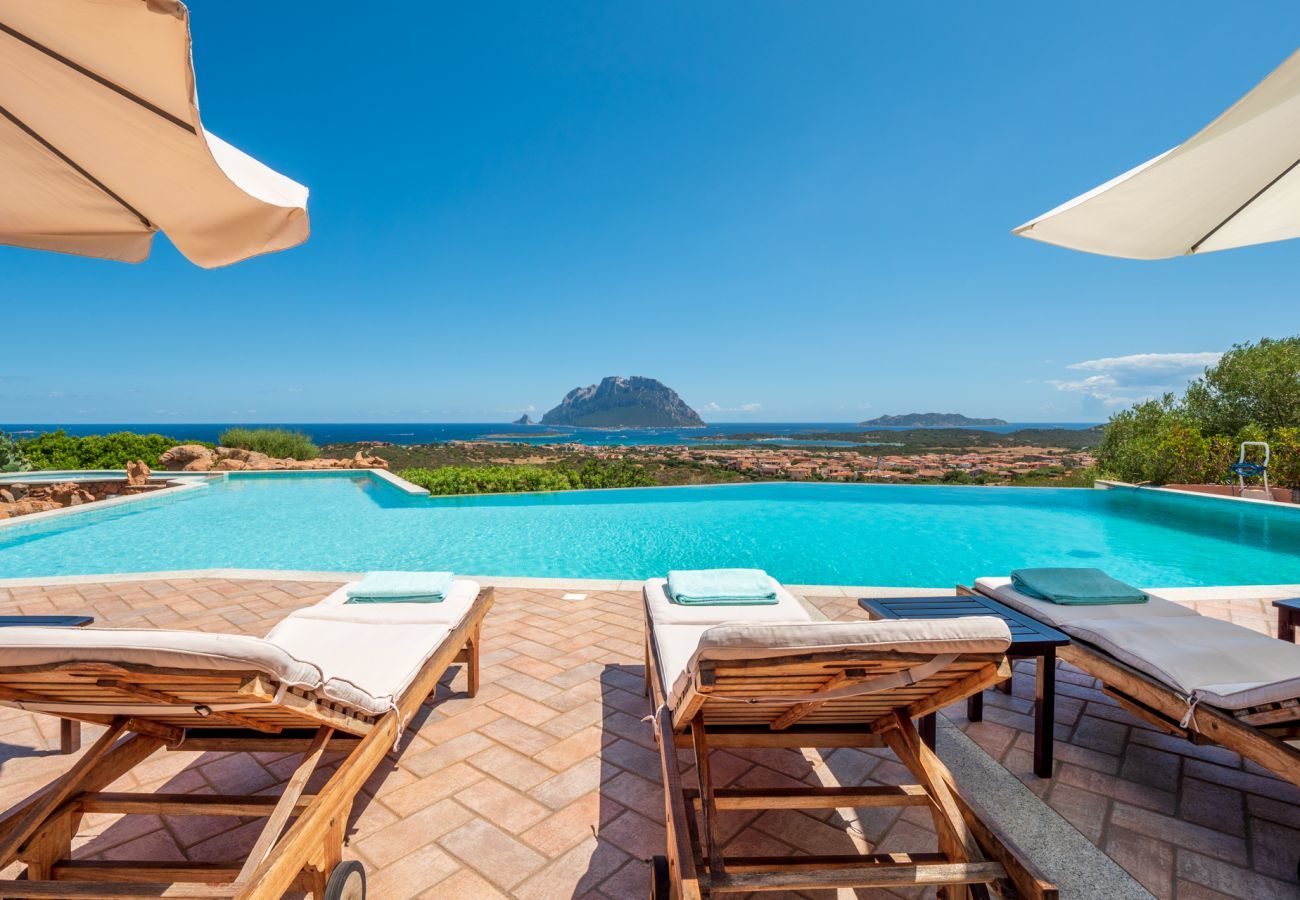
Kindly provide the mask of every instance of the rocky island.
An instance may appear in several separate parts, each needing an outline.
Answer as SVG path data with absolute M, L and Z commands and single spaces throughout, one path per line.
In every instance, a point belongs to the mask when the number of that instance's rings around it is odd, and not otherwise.
M 567 393 L 560 404 L 543 415 L 540 424 L 610 428 L 671 427 L 703 427 L 704 423 L 698 414 L 681 399 L 675 391 L 655 379 L 641 376 L 608 376 L 598 384 L 576 388 Z
M 518 419 L 514 421 L 510 424 L 520 426 L 529 426 L 535 424 L 528 414 L 526 413 Z
M 900 426 L 913 427 L 961 427 L 1000 426 L 1010 424 L 1006 421 L 998 418 L 972 418 L 958 413 L 912 413 L 901 415 L 884 415 L 858 424 L 863 427 Z

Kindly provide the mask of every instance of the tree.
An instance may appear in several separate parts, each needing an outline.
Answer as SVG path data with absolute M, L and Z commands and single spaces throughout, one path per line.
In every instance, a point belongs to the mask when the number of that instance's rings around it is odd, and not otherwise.
M 1215 366 L 1207 368 L 1203 377 L 1190 384 L 1182 403 L 1188 415 L 1207 434 L 1235 434 L 1248 425 L 1256 425 L 1267 431 L 1280 428 L 1300 426 L 1300 335 L 1279 339 L 1262 338 L 1259 342 L 1234 345 Z

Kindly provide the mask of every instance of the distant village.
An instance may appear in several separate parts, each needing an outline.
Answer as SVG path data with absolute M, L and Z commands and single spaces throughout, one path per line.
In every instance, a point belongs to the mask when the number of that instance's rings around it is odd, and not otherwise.
M 901 454 L 871 454 L 852 449 L 753 446 L 705 448 L 689 446 L 598 446 L 569 444 L 551 445 L 553 449 L 585 454 L 601 460 L 623 460 L 640 463 L 681 463 L 716 467 L 749 477 L 791 480 L 866 481 L 899 483 L 942 480 L 955 472 L 975 478 L 1006 479 L 1052 470 L 1084 468 L 1094 465 L 1094 457 L 1085 451 L 1029 446 L 1015 446 Z

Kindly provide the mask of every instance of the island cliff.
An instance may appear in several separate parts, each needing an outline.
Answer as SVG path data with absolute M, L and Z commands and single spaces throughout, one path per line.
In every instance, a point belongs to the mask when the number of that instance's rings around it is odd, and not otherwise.
M 543 415 L 540 424 L 596 427 L 703 427 L 705 422 L 673 390 L 655 379 L 638 376 L 626 377 L 608 376 L 598 384 L 572 389 L 563 399 L 560 404 Z
M 925 427 L 999 426 L 1010 424 L 1006 421 L 998 418 L 972 418 L 958 413 L 913 413 L 901 415 L 884 415 L 858 424 L 864 427 L 896 426 Z

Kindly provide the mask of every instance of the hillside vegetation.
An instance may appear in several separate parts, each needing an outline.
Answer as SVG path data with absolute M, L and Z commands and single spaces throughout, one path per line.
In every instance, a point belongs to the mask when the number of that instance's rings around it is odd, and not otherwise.
M 1300 488 L 1300 336 L 1234 345 L 1215 366 L 1207 368 L 1203 376 L 1190 384 L 1182 397 L 1171 394 L 1139 403 L 1111 417 L 1096 455 L 1102 473 L 1128 482 L 1173 483 L 1230 483 L 1235 477 L 1227 467 L 1237 460 L 1241 441 L 1267 441 L 1271 446 L 1270 480 L 1277 486 Z

